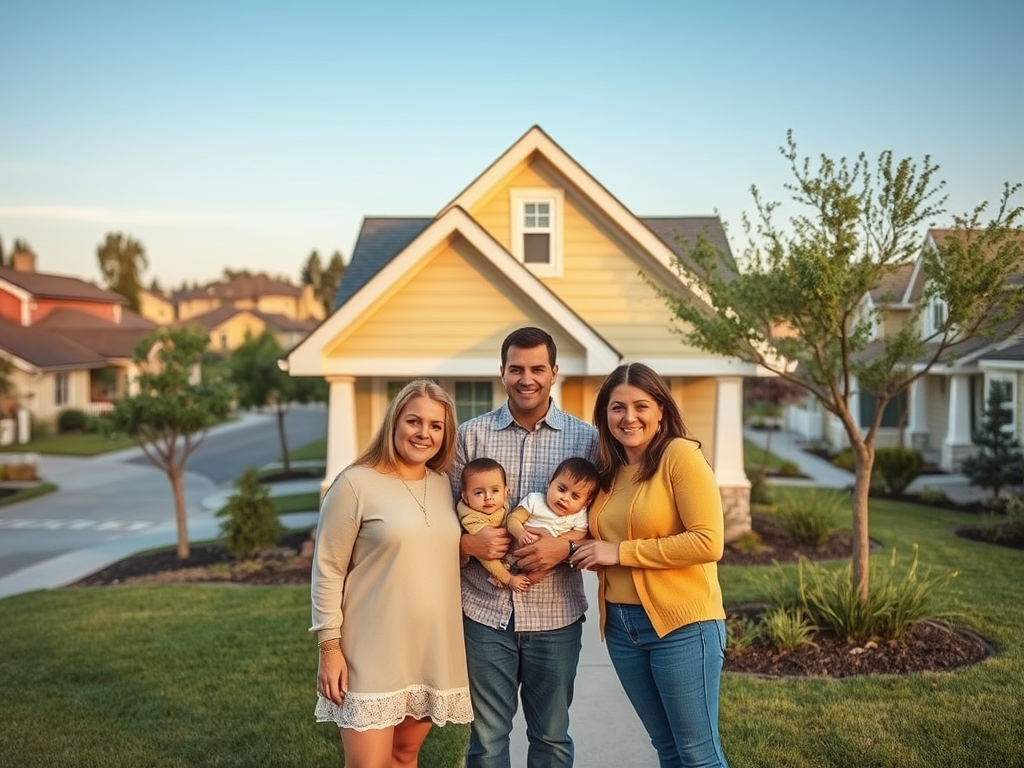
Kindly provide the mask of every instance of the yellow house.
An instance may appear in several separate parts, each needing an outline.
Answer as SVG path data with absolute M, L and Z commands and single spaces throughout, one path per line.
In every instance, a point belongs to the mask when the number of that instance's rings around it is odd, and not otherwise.
M 324 318 L 323 308 L 309 285 L 296 286 L 284 280 L 260 273 L 255 275 L 245 275 L 210 283 L 204 286 L 175 293 L 171 299 L 176 308 L 176 317 L 180 320 L 187 320 L 222 307 L 257 310 L 268 314 L 281 315 L 294 319 L 318 321 Z
M 626 208 L 541 129 L 534 126 L 432 218 L 365 218 L 342 285 L 336 310 L 285 358 L 292 376 L 325 376 L 330 385 L 327 478 L 332 478 L 355 458 L 379 425 L 388 400 L 407 379 L 423 376 L 434 378 L 454 396 L 460 422 L 491 409 L 505 400 L 499 374 L 501 341 L 513 329 L 530 324 L 546 329 L 557 341 L 559 374 L 552 395 L 562 408 L 590 422 L 600 382 L 621 362 L 645 361 L 665 377 L 681 407 L 688 429 L 700 440 L 720 484 L 727 513 L 727 538 L 749 530 L 749 482 L 743 470 L 742 378 L 757 373 L 753 366 L 685 346 L 673 328 L 673 316 L 654 286 L 706 301 L 685 287 L 672 265 L 682 252 L 674 236 L 704 233 L 723 249 L 730 247 L 718 217 L 638 217 Z
M 256 337 L 268 330 L 274 335 L 284 350 L 290 349 L 316 326 L 317 321 L 312 319 L 300 320 L 281 314 L 275 314 L 252 308 L 239 308 L 229 305 L 225 305 L 187 319 L 176 321 L 173 325 L 177 327 L 187 326 L 202 329 L 209 337 L 209 349 L 214 352 L 227 353 L 239 347 L 249 336 Z

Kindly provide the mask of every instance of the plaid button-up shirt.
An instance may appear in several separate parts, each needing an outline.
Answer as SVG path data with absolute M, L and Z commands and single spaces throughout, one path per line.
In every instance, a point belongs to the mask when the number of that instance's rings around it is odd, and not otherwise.
M 510 491 L 509 508 L 513 509 L 523 497 L 532 492 L 544 492 L 555 469 L 562 460 L 575 456 L 583 456 L 593 461 L 596 457 L 597 433 L 594 427 L 561 410 L 551 402 L 546 414 L 531 432 L 515 422 L 506 402 L 497 409 L 464 423 L 459 427 L 455 460 L 450 474 L 455 500 L 460 498 L 462 468 L 472 459 L 487 457 L 500 462 L 505 470 Z M 523 594 L 499 588 L 488 581 L 488 573 L 474 557 L 462 571 L 462 602 L 464 615 L 488 627 L 505 629 L 515 611 L 515 631 L 540 631 L 558 629 L 573 623 L 585 613 L 587 606 L 581 573 L 563 564 L 556 567 L 538 584 L 534 584 Z

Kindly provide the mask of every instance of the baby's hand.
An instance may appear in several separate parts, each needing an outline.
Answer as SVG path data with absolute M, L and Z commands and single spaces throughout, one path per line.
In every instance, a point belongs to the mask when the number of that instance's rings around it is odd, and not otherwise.
M 528 577 L 522 574 L 512 575 L 507 586 L 513 591 L 519 593 L 525 592 L 529 587 L 531 582 Z
M 539 540 L 539 536 L 528 531 L 524 530 L 517 539 L 518 545 L 527 545 L 532 544 Z

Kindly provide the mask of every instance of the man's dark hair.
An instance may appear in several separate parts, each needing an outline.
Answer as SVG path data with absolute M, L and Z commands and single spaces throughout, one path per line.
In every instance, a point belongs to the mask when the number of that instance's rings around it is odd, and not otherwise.
M 601 477 L 595 465 L 587 459 L 582 457 L 571 457 L 562 461 L 556 468 L 551 477 L 551 482 L 559 475 L 565 473 L 571 480 L 588 484 L 591 488 L 587 501 L 587 507 L 592 503 L 602 485 Z
M 500 472 L 503 483 L 507 484 L 507 479 L 504 467 L 497 461 L 493 459 L 485 457 L 480 457 L 469 462 L 463 467 L 461 478 L 463 487 L 465 488 L 467 475 L 495 470 Z
M 547 347 L 550 367 L 554 367 L 556 363 L 556 345 L 550 334 L 540 328 L 532 327 L 522 327 L 512 332 L 504 339 L 501 349 L 501 365 L 505 366 L 507 362 L 507 355 L 509 348 L 513 346 L 524 349 L 531 349 L 542 345 Z

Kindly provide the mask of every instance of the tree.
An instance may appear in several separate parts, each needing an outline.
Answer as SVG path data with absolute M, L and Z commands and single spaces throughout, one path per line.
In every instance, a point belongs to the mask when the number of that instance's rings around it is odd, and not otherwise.
M 138 240 L 120 233 L 107 233 L 104 242 L 96 248 L 100 270 L 105 280 L 108 289 L 120 294 L 127 299 L 131 310 L 138 312 L 140 308 L 139 293 L 142 283 L 142 274 L 148 267 L 148 261 L 143 246 Z
M 333 311 L 335 298 L 345 272 L 346 265 L 340 252 L 336 250 L 325 268 L 317 250 L 313 250 L 308 257 L 301 270 L 300 278 L 302 285 L 312 285 L 314 294 L 328 315 Z
M 229 362 L 229 378 L 235 388 L 239 406 L 245 408 L 273 407 L 276 415 L 284 472 L 289 473 L 291 469 L 285 426 L 285 418 L 290 404 L 326 400 L 326 386 L 324 380 L 308 377 L 292 377 L 277 364 L 286 352 L 271 331 L 265 330 L 260 336 L 247 335 L 245 340 L 231 355 Z
M 327 315 L 330 315 L 334 308 L 335 299 L 346 269 L 346 265 L 340 252 L 336 250 L 322 273 L 318 295 Z
M 313 287 L 315 294 L 321 282 L 321 278 L 323 270 L 322 262 L 318 251 L 314 249 L 308 257 L 301 270 L 300 277 L 300 281 L 302 285 L 309 285 Z
M 13 377 L 14 371 L 14 365 L 10 359 L 0 356 L 0 418 L 5 418 L 14 414 L 17 406 L 17 389 L 14 383 Z
M 143 371 L 138 377 L 138 394 L 128 396 L 116 402 L 110 414 L 112 428 L 133 437 L 150 461 L 164 472 L 172 487 L 177 528 L 177 555 L 185 560 L 190 555 L 184 489 L 184 473 L 189 457 L 202 442 L 210 426 L 226 417 L 230 411 L 230 388 L 222 383 L 193 382 L 193 371 L 208 343 L 206 333 L 187 328 L 161 328 L 140 340 L 134 351 L 133 360 Z
M 853 505 L 853 584 L 861 601 L 868 602 L 868 504 L 875 441 L 885 407 L 940 360 L 947 361 L 966 340 L 989 340 L 1014 333 L 1021 325 L 1022 292 L 1007 281 L 1024 263 L 1020 225 L 1021 208 L 1009 205 L 1020 186 L 1006 185 L 996 214 L 983 227 L 984 202 L 967 215 L 954 217 L 954 225 L 936 249 L 920 250 L 920 229 L 945 212 L 944 182 L 937 179 L 938 167 L 926 155 L 920 167 L 908 157 L 897 161 L 889 150 L 881 153 L 873 167 L 863 152 L 851 163 L 822 155 L 813 173 L 809 158 L 799 158 L 791 131 L 780 151 L 788 163 L 794 180 L 784 186 L 796 207 L 785 228 L 776 223 L 780 204 L 764 200 L 756 186 L 750 188 L 757 213 L 755 222 L 743 217 L 748 243 L 739 275 L 704 236 L 681 244 L 693 266 L 678 260 L 675 266 L 692 292 L 660 292 L 678 319 L 677 330 L 690 344 L 710 352 L 758 364 L 801 387 L 842 423 L 855 457 Z M 927 281 L 909 322 L 881 340 L 871 340 L 877 314 L 864 310 L 866 292 L 920 252 Z M 922 339 L 919 318 L 934 298 L 947 308 L 939 327 Z M 873 399 L 874 409 L 863 432 L 850 400 L 858 392 Z M 703 294 L 710 302 L 694 301 L 694 293 Z
M 1012 395 L 1009 381 L 992 380 L 990 384 L 985 410 L 981 424 L 972 437 L 979 450 L 963 460 L 961 470 L 972 485 L 991 489 L 995 500 L 999 500 L 1001 488 L 1008 486 L 1017 486 L 1024 482 L 1024 450 L 1014 434 L 1012 425 L 1015 416 L 1009 405 Z
M 237 557 L 253 558 L 260 550 L 274 545 L 284 532 L 268 489 L 261 481 L 257 471 L 251 464 L 235 482 L 235 492 L 229 499 L 225 509 L 218 513 L 229 518 L 221 525 L 221 533 L 225 537 L 228 550 Z

